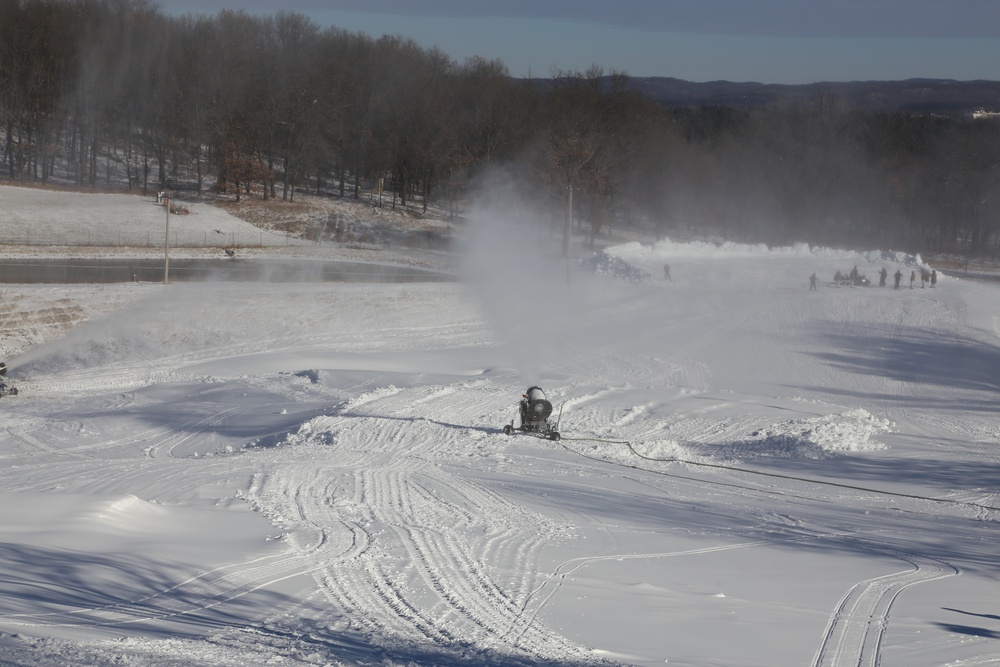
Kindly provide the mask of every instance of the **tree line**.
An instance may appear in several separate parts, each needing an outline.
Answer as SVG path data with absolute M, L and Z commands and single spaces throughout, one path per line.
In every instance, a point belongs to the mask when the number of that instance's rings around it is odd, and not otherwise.
M 626 74 L 601 70 L 558 72 L 543 80 L 515 79 L 501 61 L 474 57 L 462 62 L 401 36 L 374 37 L 318 25 L 301 14 L 281 12 L 265 18 L 236 11 L 170 18 L 146 0 L 0 0 L 0 172 L 10 181 L 71 182 L 79 186 L 157 190 L 185 183 L 200 194 L 211 187 L 234 195 L 292 200 L 298 190 L 349 198 L 380 191 L 401 207 L 459 200 L 480 175 L 502 167 L 526 196 L 548 204 L 558 220 L 572 196 L 574 217 L 595 237 L 608 225 L 646 225 L 663 234 L 717 235 L 734 240 L 773 243 L 803 242 L 996 255 L 1000 250 L 1000 122 L 967 117 L 861 110 L 830 94 L 755 109 L 666 107 L 639 93 Z

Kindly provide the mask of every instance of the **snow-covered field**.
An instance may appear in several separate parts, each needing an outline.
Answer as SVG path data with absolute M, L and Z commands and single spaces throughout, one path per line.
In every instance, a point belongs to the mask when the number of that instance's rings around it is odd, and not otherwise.
M 179 246 L 209 247 L 254 245 L 284 245 L 293 242 L 287 235 L 263 231 L 216 207 L 205 204 L 174 204 L 187 212 L 168 216 L 165 205 L 154 196 L 135 194 L 83 194 L 69 191 L 5 186 L 0 189 L 0 243 L 28 247 L 42 245 L 73 245 L 141 248 L 162 245 L 166 237 L 166 227 L 169 221 L 171 244 Z
M 492 219 L 487 232 L 470 240 L 463 283 L 409 285 L 275 284 L 0 286 L 0 345 L 20 394 L 0 401 L 0 665 L 592 665 L 964 667 L 1000 664 L 1000 422 L 996 417 L 1000 382 L 1000 285 L 940 277 L 936 288 L 908 289 L 908 275 L 921 259 L 888 253 L 691 244 L 621 245 L 607 251 L 653 277 L 636 283 L 567 269 Z M 561 414 L 561 442 L 503 433 L 523 390 L 540 383 Z M 865 274 L 903 269 L 905 289 L 836 287 L 831 277 L 856 265 Z M 818 291 L 807 290 L 812 272 L 821 277 Z

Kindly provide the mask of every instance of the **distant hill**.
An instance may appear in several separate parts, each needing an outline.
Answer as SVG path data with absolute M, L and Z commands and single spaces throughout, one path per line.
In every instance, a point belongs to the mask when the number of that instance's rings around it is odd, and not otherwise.
M 698 83 L 667 77 L 632 77 L 631 81 L 636 89 L 666 106 L 685 107 L 722 106 L 741 108 L 761 107 L 791 101 L 813 98 L 820 94 L 828 94 L 849 100 L 860 108 L 890 111 L 909 111 L 918 113 L 967 114 L 979 109 L 1000 112 L 1000 81 L 962 81 L 938 79 L 911 79 L 899 81 L 822 82 L 802 85 L 767 84 L 752 82 L 739 82 L 719 81 Z

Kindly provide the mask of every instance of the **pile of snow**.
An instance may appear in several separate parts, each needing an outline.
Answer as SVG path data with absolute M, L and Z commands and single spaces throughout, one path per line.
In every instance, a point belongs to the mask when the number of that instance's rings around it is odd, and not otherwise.
M 634 266 L 621 258 L 602 251 L 580 261 L 581 267 L 590 272 L 601 275 L 605 275 L 632 283 L 640 283 L 652 278 L 649 273 Z
M 931 267 L 925 263 L 919 254 L 913 254 L 889 250 L 891 251 L 880 251 L 865 253 L 866 258 L 873 262 L 883 262 L 893 264 L 897 264 L 903 267 L 908 267 L 918 270 L 931 270 Z
M 287 436 L 280 444 L 285 446 L 314 445 L 328 446 L 336 444 L 336 433 L 339 420 L 329 417 L 318 417 L 301 425 L 296 432 Z
M 884 450 L 888 446 L 872 439 L 875 435 L 890 432 L 891 426 L 888 420 L 876 417 L 862 408 L 813 418 L 778 421 L 753 430 L 744 437 L 736 437 L 723 442 L 703 443 L 673 439 L 644 439 L 633 442 L 610 440 L 592 440 L 580 449 L 589 453 L 622 464 L 634 464 L 636 456 L 648 463 L 690 462 L 716 464 L 739 464 L 767 458 L 828 459 L 838 455 Z
M 889 420 L 876 417 L 863 408 L 809 419 L 797 419 L 778 422 L 753 431 L 745 440 L 712 449 L 712 455 L 729 460 L 741 461 L 762 457 L 823 458 L 835 453 L 875 451 L 885 449 L 886 445 L 872 440 L 872 436 L 890 431 Z

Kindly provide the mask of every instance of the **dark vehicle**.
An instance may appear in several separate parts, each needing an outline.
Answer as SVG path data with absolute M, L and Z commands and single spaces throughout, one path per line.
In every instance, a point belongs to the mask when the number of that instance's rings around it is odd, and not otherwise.
M 16 387 L 9 386 L 6 381 L 7 367 L 4 362 L 0 362 L 0 396 L 11 395 L 17 395 L 18 391 Z

